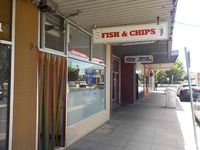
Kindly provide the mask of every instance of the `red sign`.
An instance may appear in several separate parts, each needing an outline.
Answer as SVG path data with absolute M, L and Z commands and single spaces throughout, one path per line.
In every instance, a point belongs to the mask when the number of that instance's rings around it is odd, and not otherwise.
M 100 63 L 104 63 L 104 60 L 100 58 L 96 57 L 92 57 L 92 61 L 94 61 Z
M 78 56 L 84 58 L 88 58 L 88 55 L 86 53 L 78 51 L 79 50 L 74 49 L 70 49 L 70 53 L 73 55 Z

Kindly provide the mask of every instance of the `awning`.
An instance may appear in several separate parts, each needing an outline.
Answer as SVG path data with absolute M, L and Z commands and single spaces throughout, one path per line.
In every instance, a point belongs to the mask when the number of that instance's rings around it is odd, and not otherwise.
M 142 42 L 138 44 L 136 43 L 123 43 L 113 46 L 113 54 L 117 53 L 116 54 L 120 56 L 135 55 L 154 55 L 154 66 L 162 66 L 159 64 L 167 63 L 169 64 L 175 61 L 171 62 L 171 58 L 174 56 L 171 56 L 171 45 L 173 30 L 174 21 L 176 10 L 177 0 L 129 0 L 75 0 L 71 1 L 67 0 L 27 0 L 33 2 L 37 1 L 36 5 L 45 6 L 45 4 L 53 8 L 53 10 L 63 15 L 66 19 L 70 20 L 79 26 L 91 33 L 92 33 L 92 29 L 97 28 L 110 27 L 128 25 L 142 25 L 144 24 L 166 22 L 169 24 L 169 33 L 171 37 L 167 40 L 159 41 L 150 41 L 146 43 Z
M 83 28 L 90 32 L 91 32 L 94 27 L 109 27 L 123 25 L 148 24 L 146 23 L 157 23 L 158 19 L 161 22 L 169 22 L 171 30 L 172 33 L 174 20 L 176 9 L 176 0 L 137 0 L 71 0 L 73 1 L 65 0 L 27 0 L 33 2 L 37 1 L 36 5 L 40 5 L 38 2 L 42 1 L 42 5 L 45 5 L 45 3 L 60 13 L 68 19 L 69 19 L 76 23 Z

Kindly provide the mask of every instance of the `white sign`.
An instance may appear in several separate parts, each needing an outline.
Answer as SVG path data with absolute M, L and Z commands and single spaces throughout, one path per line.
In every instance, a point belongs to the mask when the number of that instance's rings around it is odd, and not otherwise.
M 153 56 L 151 55 L 143 55 L 141 56 L 125 56 L 124 60 L 125 58 L 125 63 L 138 63 L 136 62 L 145 63 L 152 63 L 153 61 Z
M 131 42 L 146 41 L 163 40 L 167 40 L 169 39 L 168 24 L 167 22 L 161 22 L 163 23 L 159 23 L 159 25 L 155 24 L 149 24 L 130 26 L 119 26 L 115 27 L 101 28 L 93 29 L 93 39 L 94 43 L 124 43 Z
M 3 32 L 2 27 L 2 23 L 0 23 L 0 32 Z

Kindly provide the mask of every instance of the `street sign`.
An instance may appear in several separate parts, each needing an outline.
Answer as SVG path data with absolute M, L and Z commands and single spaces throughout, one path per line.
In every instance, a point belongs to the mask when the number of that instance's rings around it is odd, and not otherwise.
M 190 69 L 190 52 L 186 47 L 184 48 L 185 50 L 186 66 L 187 70 L 188 80 L 189 86 L 190 98 L 191 104 L 191 108 L 193 123 L 194 135 L 195 137 L 196 149 L 199 150 L 198 138 L 197 136 L 196 125 L 194 112 L 193 97 L 193 93 L 191 85 Z

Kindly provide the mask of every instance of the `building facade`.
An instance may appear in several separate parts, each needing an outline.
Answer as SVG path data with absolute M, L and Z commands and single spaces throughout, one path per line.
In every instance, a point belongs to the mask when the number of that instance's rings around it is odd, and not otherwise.
M 63 149 L 102 125 L 112 117 L 112 110 L 121 105 L 133 104 L 142 97 L 147 95 L 152 91 L 154 84 L 153 69 L 169 67 L 176 59 L 178 55 L 171 55 L 170 43 L 173 30 L 173 24 L 176 7 L 176 1 L 171 1 L 166 4 L 171 9 L 158 9 L 162 12 L 166 11 L 169 16 L 155 17 L 157 19 L 148 21 L 151 16 L 147 16 L 140 12 L 137 14 L 143 14 L 142 19 L 129 22 L 131 20 L 123 20 L 123 12 L 119 16 L 118 24 L 114 23 L 118 18 L 114 17 L 111 22 L 103 20 L 103 16 L 98 16 L 101 13 L 108 17 L 101 8 L 114 6 L 113 7 L 117 8 L 118 4 L 114 2 L 104 4 L 100 2 L 87 4 L 87 2 L 80 5 L 80 9 L 85 9 L 85 14 L 78 10 L 79 4 L 75 2 L 36 0 L 1 0 L 0 5 L 0 97 L 0 150 L 32 150 Z M 134 5 L 134 3 L 129 6 L 129 2 L 120 1 L 121 10 Z M 159 3 L 155 6 L 149 3 L 150 8 L 157 10 L 157 5 L 164 8 L 164 3 Z M 98 20 L 94 15 L 93 11 L 97 12 Z M 92 25 L 99 23 L 98 28 Z M 133 38 L 128 37 L 127 33 L 129 33 Z M 141 2 L 136 4 L 142 6 Z M 127 24 L 132 26 L 123 26 Z M 106 28 L 110 26 L 115 28 Z M 121 30 L 125 31 L 120 34 Z M 113 14 L 118 11 L 113 11 Z

